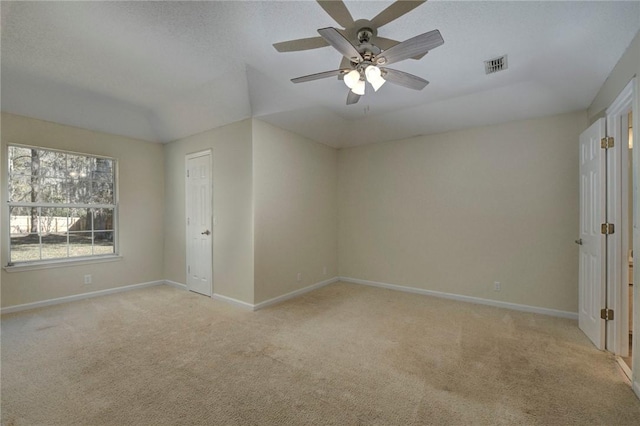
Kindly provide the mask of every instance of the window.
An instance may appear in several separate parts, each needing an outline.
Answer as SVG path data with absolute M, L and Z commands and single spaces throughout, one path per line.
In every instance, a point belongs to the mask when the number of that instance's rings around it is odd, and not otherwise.
M 117 253 L 116 236 L 117 209 L 116 188 L 116 160 L 109 158 L 92 156 L 33 147 L 10 145 L 8 149 L 8 196 L 10 248 L 9 266 L 17 264 L 113 255 Z

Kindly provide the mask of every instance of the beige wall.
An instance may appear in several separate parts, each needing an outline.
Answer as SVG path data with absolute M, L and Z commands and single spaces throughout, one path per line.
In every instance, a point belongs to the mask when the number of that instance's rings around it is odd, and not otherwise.
M 337 171 L 337 151 L 258 120 L 246 120 L 165 145 L 165 171 L 166 177 L 164 274 L 167 279 L 185 284 L 185 200 L 184 159 L 186 154 L 212 148 L 214 181 L 213 208 L 217 223 L 214 229 L 214 293 L 253 304 L 267 300 L 333 277 L 337 275 L 337 212 L 336 193 Z M 296 280 L 298 271 L 302 274 L 301 281 Z
M 253 285 L 253 236 L 251 120 L 245 120 L 173 142 L 165 145 L 165 222 L 164 231 L 165 241 L 164 264 L 164 275 L 166 279 L 186 285 L 185 238 L 185 155 L 211 148 L 213 159 L 213 213 L 217 221 L 213 231 L 213 277 L 214 293 L 249 303 L 254 302 Z
M 249 303 L 257 303 L 337 276 L 337 151 L 262 122 L 246 120 L 186 138 L 164 146 L 11 115 L 2 114 L 2 143 L 13 142 L 114 157 L 119 160 L 120 203 L 120 246 L 123 260 L 113 263 L 82 265 L 25 272 L 2 273 L 2 306 L 11 306 L 137 283 L 166 279 L 186 284 L 185 239 L 185 155 L 211 148 L 213 159 L 213 210 L 216 221 L 213 245 L 213 277 L 215 293 Z M 82 277 L 89 272 L 93 275 L 93 285 L 84 285 Z M 259 231 L 256 236 L 254 284 L 254 225 Z M 302 272 L 302 279 L 297 282 L 297 272 Z M 254 203 L 258 206 L 254 221 Z M 254 185 L 259 193 L 254 199 Z M 7 166 L 3 161 L 3 177 Z M 4 241 L 3 256 L 7 245 Z
M 162 145 L 72 127 L 3 113 L 1 123 L 2 157 L 6 156 L 6 145 L 10 142 L 112 157 L 118 159 L 119 173 L 119 234 L 121 260 L 113 263 L 98 263 L 19 272 L 1 272 L 1 305 L 5 307 L 123 286 L 153 281 L 162 279 L 163 225 L 163 196 L 164 178 Z M 7 264 L 8 242 L 2 238 L 2 266 Z M 1 162 L 2 178 L 2 187 L 6 188 L 7 164 L 4 158 Z M 83 274 L 92 274 L 92 285 L 83 285 Z M 3 224 L 8 212 L 4 207 L 1 212 Z M 2 191 L 2 205 L 6 206 L 6 191 Z
M 589 122 L 592 123 L 598 118 L 605 116 L 605 111 L 613 102 L 626 86 L 633 77 L 638 74 L 640 67 L 640 32 L 638 32 L 635 37 L 598 92 L 588 109 Z
M 255 303 L 261 302 L 337 276 L 337 154 L 336 150 L 261 121 L 253 120 L 253 164 L 255 251 Z M 297 280 L 297 273 L 302 273 L 301 280 Z
M 339 154 L 339 255 L 341 276 L 573 312 L 577 311 L 578 250 L 574 242 L 578 228 L 578 136 L 587 124 L 585 111 L 540 119 L 516 122 L 341 150 Z M 494 281 L 501 281 L 502 291 L 493 291 Z

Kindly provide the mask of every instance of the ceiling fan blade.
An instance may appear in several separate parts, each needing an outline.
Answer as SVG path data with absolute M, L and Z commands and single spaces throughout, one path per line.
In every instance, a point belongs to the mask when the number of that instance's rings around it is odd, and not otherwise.
M 386 81 L 405 87 L 415 90 L 421 90 L 429 84 L 429 82 L 419 77 L 405 72 L 387 68 L 380 68 L 382 72 L 382 76 Z
M 340 25 L 344 28 L 348 28 L 354 24 L 354 21 L 350 13 L 343 2 L 339 0 L 322 1 L 318 0 L 318 4 Z
M 431 31 L 414 37 L 398 44 L 381 53 L 376 59 L 377 65 L 386 65 L 426 53 L 435 48 L 442 45 L 444 41 L 439 31 L 437 30 L 433 30 Z
M 307 50 L 329 46 L 328 42 L 324 38 L 320 37 L 311 37 L 313 38 L 308 38 L 286 41 L 273 44 L 274 48 L 279 52 L 287 52 Z
M 426 0 L 414 1 L 399 1 L 401 0 L 395 2 L 381 12 L 375 17 L 370 21 L 374 27 L 379 28 L 396 19 L 404 15 L 422 4 L 426 2 Z
M 400 43 L 399 41 L 382 37 L 376 36 L 373 39 L 373 44 L 375 45 L 384 51 Z
M 295 78 L 290 80 L 294 83 L 299 83 L 311 81 L 330 77 L 346 73 L 350 71 L 349 69 L 345 70 L 343 69 L 334 70 L 318 73 L 313 74 Z
M 331 45 L 337 50 L 344 56 L 349 59 L 355 58 L 358 61 L 362 61 L 363 59 L 361 55 L 353 44 L 346 38 L 336 29 L 331 27 L 326 28 L 318 29 L 318 33 Z
M 356 94 L 350 90 L 349 90 L 346 103 L 347 105 L 351 105 L 357 103 L 359 100 L 361 96 L 361 95 Z
M 383 50 L 386 50 L 400 43 L 399 41 L 382 37 L 375 36 L 373 40 L 374 44 Z M 411 59 L 418 60 L 425 56 L 428 52 L 427 52 L 411 57 Z

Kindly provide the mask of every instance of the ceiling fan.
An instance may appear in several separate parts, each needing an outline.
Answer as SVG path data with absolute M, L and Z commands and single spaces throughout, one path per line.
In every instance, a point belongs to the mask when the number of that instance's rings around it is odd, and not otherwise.
M 370 83 L 376 92 L 386 81 L 415 90 L 422 90 L 429 82 L 417 76 L 394 69 L 386 68 L 386 66 L 409 58 L 420 59 L 429 51 L 443 44 L 444 40 L 438 30 L 433 30 L 402 42 L 378 36 L 377 29 L 411 11 L 427 0 L 409 1 L 397 0 L 371 20 L 360 19 L 355 22 L 342 0 L 331 0 L 327 1 L 317 0 L 319 4 L 343 29 L 329 27 L 317 30 L 320 36 L 277 43 L 273 45 L 279 52 L 299 51 L 331 46 L 340 52 L 343 56 L 339 69 L 317 73 L 292 79 L 292 83 L 301 83 L 336 76 L 344 81 L 349 88 L 346 105 L 355 104 L 365 92 L 365 81 Z

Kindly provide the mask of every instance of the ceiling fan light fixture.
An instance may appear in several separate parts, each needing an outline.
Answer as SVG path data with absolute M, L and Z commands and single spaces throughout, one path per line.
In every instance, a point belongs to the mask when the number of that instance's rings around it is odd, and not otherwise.
M 363 80 L 358 80 L 355 85 L 351 88 L 352 92 L 356 94 L 361 96 L 365 94 L 365 81 Z
M 381 71 L 378 67 L 374 65 L 369 65 L 365 70 L 365 74 L 367 81 L 371 84 L 376 92 L 386 81 L 381 75 Z
M 353 89 L 360 79 L 360 73 L 356 70 L 352 70 L 344 76 L 344 81 L 345 85 L 351 89 Z
M 319 5 L 343 28 L 326 27 L 316 30 L 320 36 L 273 44 L 278 52 L 299 51 L 330 46 L 342 55 L 339 69 L 312 74 L 291 79 L 294 84 L 336 76 L 344 81 L 349 90 L 346 101 L 347 105 L 354 105 L 365 92 L 367 82 L 377 91 L 387 82 L 415 90 L 422 90 L 429 82 L 419 77 L 402 71 L 386 68 L 388 65 L 411 58 L 419 59 L 433 49 L 442 45 L 444 41 L 438 29 L 421 34 L 401 42 L 378 36 L 377 29 L 414 9 L 426 0 L 412 1 L 396 0 L 370 21 L 365 19 L 354 20 L 344 3 L 344 0 L 318 1 Z

